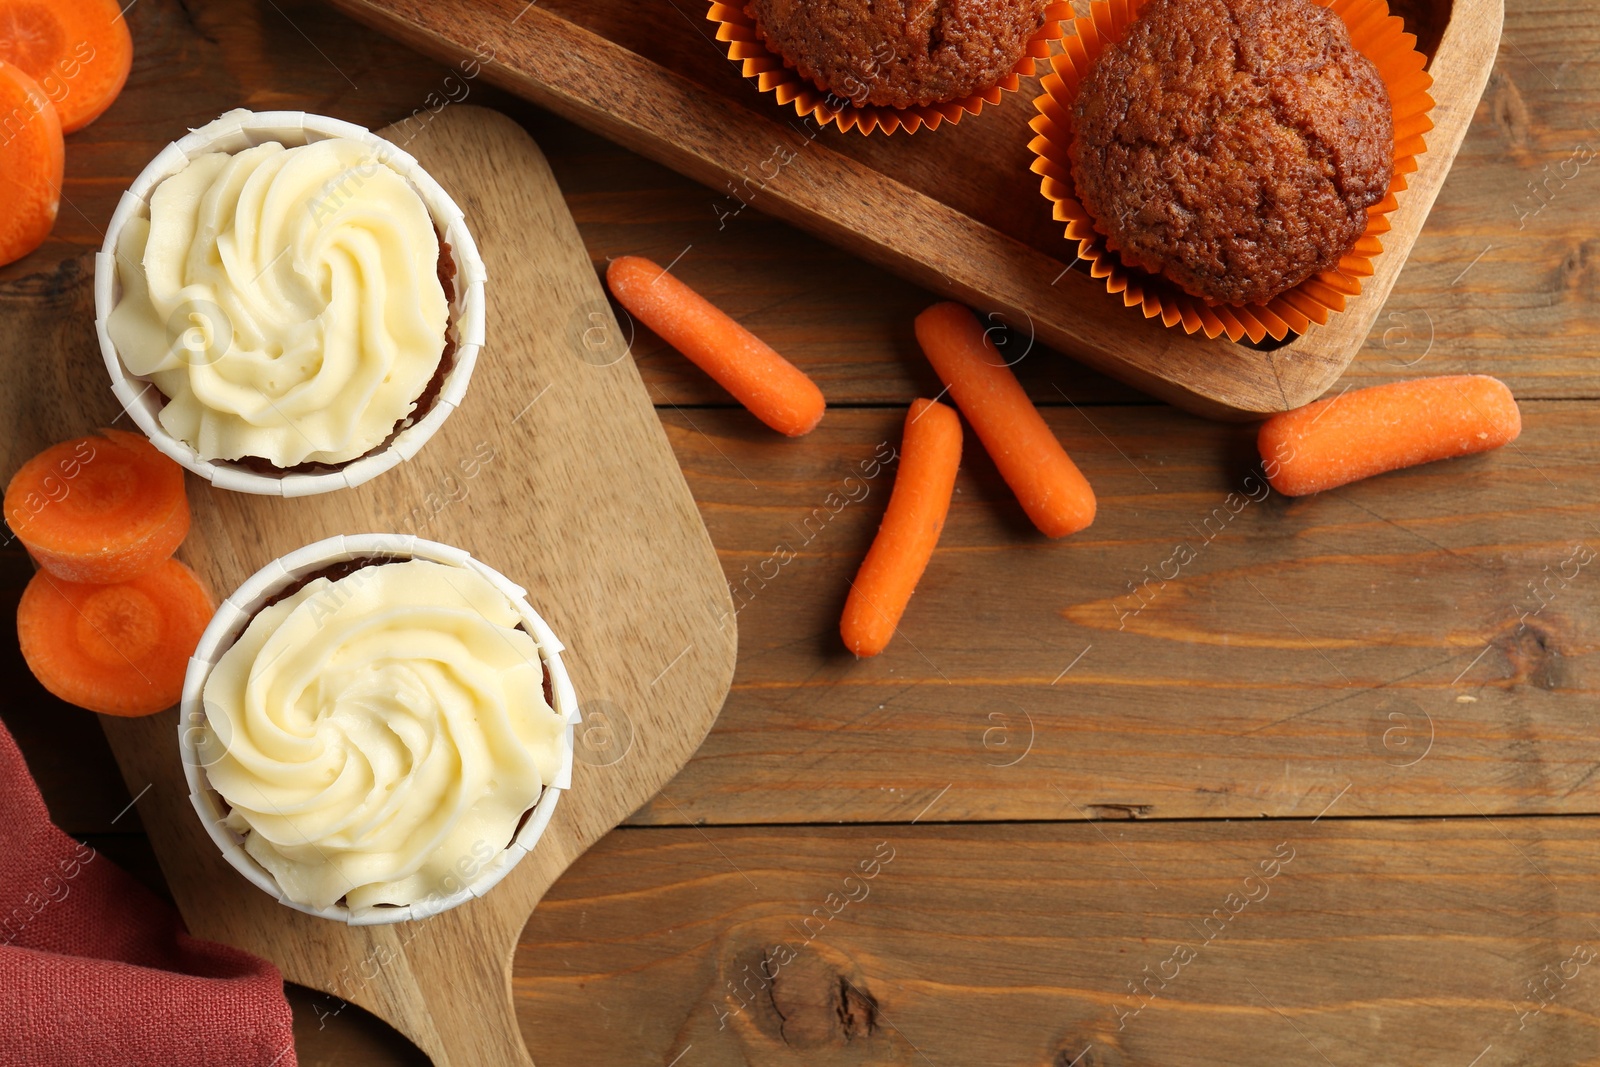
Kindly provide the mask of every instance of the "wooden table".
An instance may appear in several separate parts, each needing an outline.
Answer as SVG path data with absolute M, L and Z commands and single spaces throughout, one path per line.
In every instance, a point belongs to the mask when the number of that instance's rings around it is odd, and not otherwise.
M 1470 370 L 1502 376 L 1523 401 L 1525 436 L 1502 453 L 1405 472 L 1306 500 L 1251 499 L 1252 432 L 1179 414 L 1039 349 L 1019 373 L 1101 497 L 1097 525 L 1062 544 L 1038 538 L 975 443 L 938 553 L 889 653 L 857 664 L 835 636 L 845 590 L 882 510 L 889 482 L 851 478 L 899 428 L 908 400 L 939 391 L 909 328 L 928 295 L 750 211 L 719 227 L 715 194 L 475 82 L 466 99 L 513 113 L 549 153 L 595 262 L 627 251 L 658 257 L 814 375 L 830 398 L 830 415 L 808 439 L 778 440 L 650 335 L 633 347 L 742 606 L 740 670 L 719 724 L 687 770 L 559 881 L 528 926 L 516 967 L 523 1028 L 541 1064 L 1237 1065 L 1386 1063 L 1468 1065 L 1600 1063 L 1600 737 L 1594 727 L 1600 636 L 1600 547 L 1600 379 L 1592 361 L 1600 298 L 1600 7 L 1568 0 L 1533 0 L 1510 9 L 1500 62 L 1456 168 L 1380 323 L 1343 385 Z M 53 241 L 0 275 L 0 349 L 7 360 L 51 358 L 2 341 L 14 316 L 50 316 L 62 332 L 85 330 L 90 256 L 122 188 L 162 143 L 232 106 L 313 109 L 377 127 L 425 107 L 448 73 L 306 0 L 140 0 L 128 11 L 139 55 L 127 91 L 105 118 L 69 140 L 67 196 Z M 94 717 L 48 699 L 25 672 L 10 632 L 0 638 L 1 715 L 22 746 L 59 824 L 162 885 Z M 302 1064 L 418 1062 L 416 1052 L 358 1009 L 292 990 Z M 6 627 L 30 566 L 12 549 L 0 557 Z M 1145 584 L 1183 541 L 1196 553 L 1176 577 Z

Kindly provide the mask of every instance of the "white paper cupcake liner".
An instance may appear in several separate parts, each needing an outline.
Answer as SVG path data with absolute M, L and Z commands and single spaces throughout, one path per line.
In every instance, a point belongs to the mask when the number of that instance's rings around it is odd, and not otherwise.
M 410 154 L 361 126 L 328 117 L 295 112 L 253 112 L 238 108 L 166 146 L 137 177 L 118 204 L 95 262 L 96 330 L 113 391 L 125 410 L 159 450 L 219 488 L 259 495 L 297 497 L 355 487 L 412 458 L 463 400 L 484 339 L 486 270 L 458 205 Z M 457 340 L 454 362 L 430 411 L 393 437 L 380 451 L 324 473 L 263 473 L 229 461 L 203 459 L 194 447 L 165 431 L 157 418 L 163 404 L 152 384 L 129 373 L 108 333 L 107 320 L 121 293 L 114 259 L 124 226 L 133 218 L 149 216 L 149 200 L 160 183 L 184 169 L 193 158 L 211 152 L 235 153 L 259 144 L 277 142 L 290 147 L 339 137 L 368 143 L 380 160 L 412 183 L 448 244 L 457 269 L 451 321 Z
M 430 917 L 485 894 L 533 849 L 547 827 L 562 793 L 571 787 L 574 756 L 574 729 L 580 718 L 577 697 L 560 655 L 564 648 L 557 636 L 527 601 L 526 591 L 461 549 L 409 535 L 365 534 L 332 537 L 289 553 L 257 571 L 222 604 L 204 632 L 188 666 L 182 696 L 178 740 L 192 805 L 225 859 L 249 881 L 291 909 L 354 926 L 383 925 Z M 271 874 L 244 849 L 244 837 L 225 826 L 226 804 L 210 784 L 197 750 L 207 721 L 202 692 L 213 668 L 266 603 L 296 580 L 340 562 L 367 557 L 425 560 L 471 570 L 485 578 L 510 600 L 537 645 L 550 678 L 554 710 L 567 722 L 560 768 L 554 780 L 547 784 L 512 843 L 456 892 L 447 896 L 432 896 L 406 906 L 366 908 L 356 912 L 341 903 L 320 909 L 289 899 Z

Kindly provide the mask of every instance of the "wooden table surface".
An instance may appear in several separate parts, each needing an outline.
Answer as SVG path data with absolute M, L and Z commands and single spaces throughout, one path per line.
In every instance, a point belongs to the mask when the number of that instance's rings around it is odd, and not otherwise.
M 1503 377 L 1522 401 L 1526 431 L 1516 447 L 1292 501 L 1254 490 L 1251 428 L 1207 423 L 1160 405 L 1039 348 L 1018 372 L 1100 495 L 1100 519 L 1085 534 L 1054 544 L 1036 535 L 974 441 L 939 550 L 888 654 L 858 664 L 836 637 L 845 590 L 880 516 L 890 479 L 858 476 L 884 442 L 897 443 L 906 403 L 939 390 L 910 330 L 929 295 L 750 210 L 719 224 L 717 194 L 396 46 L 307 0 L 137 0 L 128 13 L 138 54 L 127 92 L 98 123 L 70 138 L 63 215 L 49 244 L 0 273 L 0 352 L 6 360 L 51 359 L 5 340 L 18 316 L 47 316 L 64 336 L 89 330 L 90 258 L 120 192 L 162 143 L 232 107 L 301 108 L 380 126 L 452 99 L 501 108 L 526 125 L 548 154 L 595 261 L 630 252 L 659 258 L 817 378 L 832 407 L 819 430 L 798 442 L 775 438 L 654 337 L 640 331 L 633 348 L 741 605 L 739 672 L 717 728 L 683 773 L 559 881 L 526 928 L 515 971 L 523 1029 L 540 1064 L 799 1065 L 1439 1064 L 1443 1067 L 1600 1063 L 1600 740 L 1594 727 L 1600 675 L 1600 387 L 1590 338 L 1600 327 L 1600 8 L 1585 0 L 1511 4 L 1498 66 L 1458 162 L 1378 327 L 1339 388 L 1427 374 L 1481 372 Z M 30 564 L 13 548 L 0 555 L 0 715 L 19 740 L 57 821 L 159 887 L 163 881 L 93 715 L 48 699 L 23 668 L 9 624 Z M 419 1063 L 418 1053 L 358 1008 L 292 989 L 301 1063 Z M 1194 561 L 1148 584 L 1183 543 Z M 699 0 L 655 0 L 698 19 Z

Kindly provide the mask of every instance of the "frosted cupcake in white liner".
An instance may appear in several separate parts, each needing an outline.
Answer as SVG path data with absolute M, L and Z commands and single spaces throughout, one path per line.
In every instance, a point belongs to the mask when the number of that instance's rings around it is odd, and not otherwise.
M 359 926 L 429 917 L 485 893 L 534 847 L 571 778 L 577 702 L 561 659 L 561 644 L 514 583 L 455 548 L 411 537 L 378 534 L 332 538 L 286 556 L 254 575 L 222 607 L 200 641 L 186 677 L 179 740 L 194 806 L 228 861 L 255 884 L 297 910 Z
M 483 339 L 485 271 L 457 204 L 408 154 L 359 126 L 305 113 L 233 111 L 167 147 L 142 173 L 119 205 L 96 263 L 97 330 L 114 390 L 137 424 L 163 452 L 220 487 L 265 495 L 305 495 L 358 485 L 413 456 L 462 400 Z

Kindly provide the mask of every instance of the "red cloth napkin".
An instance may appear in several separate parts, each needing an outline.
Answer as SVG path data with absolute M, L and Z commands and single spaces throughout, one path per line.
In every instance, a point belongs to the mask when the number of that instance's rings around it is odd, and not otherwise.
M 0 1067 L 296 1067 L 291 1018 L 279 973 L 273 965 L 235 948 L 189 937 L 173 909 L 104 857 L 56 829 L 10 733 L 0 724 Z

